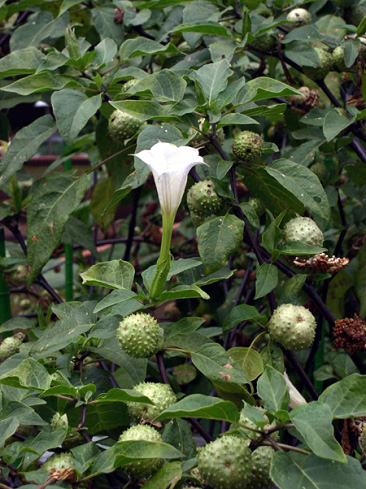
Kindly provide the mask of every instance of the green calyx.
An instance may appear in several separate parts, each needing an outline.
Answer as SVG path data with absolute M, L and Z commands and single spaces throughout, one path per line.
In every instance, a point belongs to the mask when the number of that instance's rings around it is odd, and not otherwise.
M 260 36 L 255 38 L 250 44 L 255 48 L 264 51 L 269 51 L 273 49 L 276 43 L 276 39 L 270 32 L 266 32 Z
M 230 435 L 224 435 L 200 449 L 197 455 L 198 469 L 200 474 L 206 483 L 214 489 L 241 489 L 245 487 L 249 478 L 251 453 L 249 446 L 249 441 L 244 438 Z
M 260 217 L 261 216 L 265 213 L 266 209 L 266 208 L 263 201 L 260 199 L 256 197 L 254 197 L 249 200 L 249 204 L 257 215 Z
M 48 471 L 52 469 L 55 470 L 66 469 L 72 467 L 73 459 L 73 457 L 68 453 L 62 453 L 58 454 L 55 454 L 50 457 L 43 465 L 42 467 L 46 470 Z
M 284 241 L 287 242 L 297 241 L 304 242 L 311 245 L 321 247 L 323 246 L 324 236 L 322 232 L 315 222 L 311 219 L 306 217 L 299 217 L 289 220 L 284 227 Z
M 304 66 L 303 68 L 305 75 L 314 80 L 319 80 L 324 79 L 331 69 L 332 63 L 332 56 L 328 52 L 323 49 L 316 47 L 318 48 L 314 48 L 318 56 L 320 61 L 318 67 L 310 67 Z
M 190 211 L 193 224 L 197 227 L 203 223 L 206 217 L 216 213 L 220 208 L 222 200 L 215 191 L 213 184 L 210 180 L 203 180 L 193 185 L 188 192 L 187 197 L 187 203 Z
M 125 317 L 119 324 L 117 331 L 117 338 L 122 349 L 131 356 L 135 358 L 148 358 L 161 349 L 164 339 L 164 331 L 153 317 L 145 313 L 138 313 Z
M 264 148 L 264 143 L 262 137 L 256 133 L 249 131 L 243 131 L 235 137 L 233 144 L 232 150 L 234 157 L 238 160 L 242 160 L 251 161 L 256 159 L 260 157 L 263 152 Z
M 143 382 L 134 387 L 134 390 L 147 397 L 154 403 L 152 404 L 148 404 L 136 402 L 126 402 L 131 417 L 137 420 L 151 421 L 169 406 L 177 402 L 177 398 L 169 385 L 160 383 Z
M 62 417 L 59 413 L 55 413 L 50 422 L 51 427 L 53 430 L 62 429 L 68 429 L 68 419 L 66 414 L 62 415 Z
M 296 306 L 292 304 L 282 304 L 273 313 L 268 323 L 268 327 L 271 338 L 282 345 L 287 349 L 297 351 L 311 346 L 314 340 L 316 327 L 316 322 L 314 316 L 309 310 L 302 306 Z
M 162 442 L 162 437 L 156 429 L 147 425 L 136 425 L 128 429 L 120 435 L 118 442 L 139 440 L 155 442 Z M 126 465 L 124 468 L 126 472 L 136 478 L 148 477 L 159 470 L 164 463 L 164 459 L 154 458 L 150 458 L 142 460 Z
M 119 143 L 123 144 L 125 140 L 130 138 L 134 136 L 139 130 L 143 123 L 141 120 L 127 113 L 123 112 L 119 110 L 115 110 L 112 114 L 109 120 L 108 129 L 109 136 L 115 141 Z
M 121 89 L 121 93 L 125 93 L 137 84 L 140 81 L 137 79 L 131 79 L 129 80 L 123 84 Z

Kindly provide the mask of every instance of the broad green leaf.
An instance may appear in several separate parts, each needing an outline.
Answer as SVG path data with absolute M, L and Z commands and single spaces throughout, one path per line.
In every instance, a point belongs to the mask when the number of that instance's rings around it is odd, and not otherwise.
M 72 7 L 81 3 L 82 0 L 63 0 L 61 5 L 60 7 L 59 16 L 61 15 Z
M 216 419 L 226 421 L 233 423 L 239 421 L 239 413 L 236 407 L 232 402 L 223 400 L 215 397 L 207 396 L 200 394 L 192 394 L 165 409 L 155 420 L 159 420 L 171 418 L 184 418 L 188 417 L 210 419 Z
M 320 458 L 313 454 L 305 455 L 281 452 L 275 452 L 273 459 L 270 474 L 275 484 L 281 489 L 292 489 L 295 487 L 303 489 L 344 489 L 350 487 L 353 489 L 363 489 L 366 484 L 366 474 L 359 461 L 351 457 L 347 457 L 347 464 L 337 462 Z
M 94 256 L 98 258 L 100 257 L 93 239 L 92 231 L 86 226 L 82 220 L 78 219 L 71 215 L 65 226 L 64 233 L 62 237 L 62 242 L 66 244 L 74 244 L 78 243 L 85 249 L 90 250 Z
M 154 475 L 144 484 L 144 489 L 173 489 L 180 480 L 182 476 L 182 466 L 181 462 L 172 462 L 165 465 Z
M 100 107 L 102 102 L 101 94 L 88 98 L 83 92 L 66 88 L 54 93 L 51 98 L 51 101 L 57 125 L 61 135 L 67 144 L 73 142 L 88 121 L 97 111 Z
M 138 392 L 132 389 L 124 389 L 114 388 L 105 393 L 100 394 L 97 398 L 93 403 L 108 402 L 142 402 L 145 404 L 154 404 L 148 397 L 142 395 Z
M 28 205 L 27 233 L 28 253 L 28 261 L 30 269 L 28 277 L 28 284 L 31 284 L 38 276 L 44 266 L 61 240 L 65 225 L 69 218 L 70 214 L 74 211 L 81 201 L 86 190 L 87 184 L 87 176 L 85 173 L 80 179 L 68 174 L 54 174 L 44 179 L 38 180 L 34 186 L 34 191 Z
M 87 271 L 80 274 L 84 285 L 95 285 L 107 287 L 113 289 L 131 289 L 134 276 L 134 267 L 129 263 L 122 260 L 113 260 L 111 261 L 98 263 L 89 268 Z
M 177 275 L 187 270 L 198 267 L 202 264 L 200 260 L 196 258 L 190 259 L 179 259 L 172 262 L 167 278 L 168 281 L 175 275 Z M 157 268 L 155 264 L 143 272 L 142 271 L 142 275 L 145 287 L 149 290 L 151 285 L 152 280 Z
M 157 100 L 161 102 L 177 102 L 182 101 L 187 84 L 182 78 L 182 77 L 170 70 L 164 69 L 155 74 L 147 76 L 135 85 L 130 91 L 131 94 L 137 93 L 141 91 L 148 90 L 152 93 Z
M 47 425 L 48 423 L 41 418 L 32 408 L 28 406 L 24 403 L 16 401 L 11 401 L 6 403 L 2 410 L 0 414 L 0 420 L 14 418 L 18 421 L 19 424 L 28 426 L 38 426 Z
M 19 421 L 15 418 L 13 417 L 9 417 L 9 418 L 1 420 L 0 423 L 0 448 L 3 448 L 4 444 L 8 438 L 12 436 L 15 432 L 17 429 L 19 425 Z
M 233 72 L 230 68 L 230 64 L 225 58 L 221 61 L 214 63 L 207 64 L 196 71 L 190 76 L 199 83 L 206 97 L 208 104 L 210 105 L 214 103 L 218 95 L 227 87 L 228 79 Z
M 335 108 L 327 112 L 324 120 L 323 131 L 324 135 L 328 142 L 332 141 L 332 140 L 355 121 L 356 117 L 355 115 L 349 118 L 342 114 L 339 109 Z
M 115 101 L 111 102 L 112 106 L 137 118 L 144 121 L 166 114 L 166 107 L 160 105 L 153 101 L 145 100 L 126 100 L 124 101 Z
M 246 84 L 239 92 L 234 101 L 234 105 L 241 105 L 260 100 L 268 99 L 274 97 L 282 97 L 301 94 L 299 91 L 281 82 L 268 77 L 258 77 L 246 83 Z
M 111 402 L 102 403 L 88 404 L 86 414 L 88 433 L 92 435 L 119 427 L 129 425 L 129 417 L 125 403 Z M 80 412 L 80 407 L 75 409 L 76 420 L 77 420 L 77 416 Z
M 301 242 L 290 241 L 282 245 L 278 245 L 278 249 L 281 253 L 281 254 L 293 256 L 310 255 L 318 254 L 323 252 L 327 250 L 326 248 L 319 247 L 308 244 L 309 243 Z
M 19 388 L 29 389 L 33 390 L 33 389 L 42 391 L 49 388 L 51 383 L 51 377 L 45 367 L 32 358 L 27 358 L 21 362 L 21 364 L 15 368 L 0 376 L 0 384 L 8 385 Z
M 221 61 L 225 57 L 230 63 L 233 58 L 236 46 L 234 42 L 230 40 L 219 40 L 209 45 L 209 49 L 211 56 L 213 62 Z
M 360 44 L 360 43 L 357 38 L 356 39 L 352 39 L 345 42 L 344 45 L 344 54 L 345 64 L 348 68 L 352 67 L 355 62 L 358 55 Z M 363 23 L 366 24 L 366 18 L 363 18 Z M 362 22 L 362 21 L 361 21 L 360 26 Z
M 99 66 L 107 64 L 113 60 L 117 53 L 117 46 L 115 42 L 110 38 L 106 38 L 99 43 L 95 48 L 96 56 L 95 54 L 94 62 Z
M 260 124 L 257 121 L 243 114 L 237 113 L 231 113 L 222 117 L 219 122 L 218 127 L 226 126 L 227 125 L 247 125 Z
M 320 401 L 327 404 L 331 410 L 333 418 L 340 418 L 361 417 L 366 416 L 366 377 L 358 374 L 352 374 L 338 382 L 337 382 L 330 386 L 320 395 L 319 400 Z
M 42 431 L 34 438 L 29 441 L 24 441 L 22 451 L 26 452 L 24 458 L 22 466 L 23 470 L 28 468 L 30 464 L 37 460 L 40 456 L 48 450 L 56 448 L 61 445 L 64 440 L 66 434 L 66 430 L 58 430 L 60 429 L 50 432 L 46 431 Z
M 316 401 L 299 406 L 292 410 L 290 414 L 291 420 L 304 439 L 305 442 L 315 455 L 324 458 L 337 461 L 342 463 L 346 463 L 346 457 L 341 447 L 334 437 L 334 429 L 332 425 L 332 413 L 330 407 L 322 402 Z
M 111 38 L 119 47 L 124 38 L 124 29 L 123 24 L 117 24 L 114 20 L 115 10 L 112 5 L 105 6 L 101 6 L 95 7 L 91 10 L 93 22 L 94 27 L 98 32 L 102 40 L 107 38 Z
M 203 223 L 197 230 L 197 236 L 199 253 L 204 264 L 209 272 L 213 272 L 225 265 L 228 259 L 238 248 L 243 238 L 244 222 L 232 215 L 228 215 L 213 218 Z
M 245 321 L 258 321 L 263 320 L 266 316 L 261 315 L 254 306 L 252 306 L 245 304 L 241 304 L 241 305 L 234 307 L 226 318 L 223 325 L 223 332 L 225 333 L 229 331 L 239 324 L 240 322 Z
M 276 412 L 283 409 L 286 409 L 289 401 L 289 393 L 285 378 L 280 372 L 269 366 L 267 366 L 264 372 L 258 380 L 257 385 L 257 392 L 259 396 L 263 401 L 265 407 L 271 411 Z
M 198 33 L 207 35 L 211 35 L 223 37 L 231 38 L 231 36 L 227 29 L 224 26 L 217 23 L 203 23 L 197 22 L 199 23 L 187 23 L 176 26 L 171 32 L 172 33 L 187 32 Z
M 0 59 L 0 78 L 4 78 L 16 75 L 21 75 L 30 74 L 34 73 L 42 62 L 44 56 L 39 50 L 32 46 L 20 50 L 14 51 L 8 55 Z
M 133 57 L 160 53 L 175 54 L 179 53 L 176 47 L 171 43 L 164 45 L 152 40 L 145 38 L 138 37 L 138 38 L 126 40 L 121 46 L 119 51 L 119 55 L 122 60 L 126 60 Z
M 118 289 L 114 290 L 98 303 L 94 309 L 94 313 L 97 313 L 107 308 L 125 301 L 135 297 L 136 295 L 135 293 L 127 289 Z
M 248 347 L 234 347 L 227 351 L 233 359 L 236 364 L 241 364 L 249 380 L 253 381 L 260 375 L 263 373 L 264 367 L 263 361 L 260 353 L 252 348 Z
M 327 221 L 329 219 L 330 209 L 327 196 L 318 178 L 310 169 L 289 160 L 281 159 L 276 161 L 270 166 L 266 166 L 267 173 L 273 177 L 285 188 L 290 192 L 312 212 Z
M 179 285 L 170 290 L 165 291 L 160 294 L 158 301 L 162 302 L 170 300 L 184 299 L 193 298 L 201 298 L 207 300 L 211 297 L 199 287 L 194 284 L 192 285 Z
M 2 185 L 8 181 L 12 175 L 22 168 L 24 162 L 35 155 L 40 145 L 54 134 L 57 129 L 53 119 L 50 115 L 46 115 L 37 119 L 29 125 L 18 131 L 12 141 L 7 151 L 0 162 L 0 185 Z
M 178 334 L 190 334 L 198 329 L 204 322 L 204 318 L 194 317 L 185 317 L 176 322 L 170 323 L 168 327 L 165 330 L 165 339 L 167 340 L 173 337 Z
M 2 91 L 14 93 L 24 96 L 36 93 L 45 92 L 62 89 L 66 86 L 80 86 L 80 84 L 75 77 L 71 77 L 48 72 L 43 72 L 27 76 L 16 81 L 6 86 L 1 88 Z
M 255 299 L 263 297 L 272 291 L 277 286 L 278 282 L 278 271 L 276 266 L 269 264 L 263 263 L 258 269 L 256 273 L 256 290 Z

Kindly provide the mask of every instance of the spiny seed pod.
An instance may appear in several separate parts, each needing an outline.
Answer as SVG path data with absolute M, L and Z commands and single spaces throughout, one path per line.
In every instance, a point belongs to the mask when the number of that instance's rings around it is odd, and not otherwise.
M 128 114 L 119 110 L 115 110 L 112 114 L 109 120 L 108 129 L 109 136 L 115 141 L 122 144 L 125 140 L 130 138 L 135 135 L 140 128 L 142 126 L 143 122 L 135 117 Z
M 126 472 L 136 478 L 148 477 L 159 470 L 164 463 L 164 459 L 154 458 L 149 458 L 128 464 L 124 468 Z M 156 442 L 162 442 L 162 438 L 158 431 L 152 427 L 147 425 L 137 425 L 131 427 L 121 434 L 118 441 L 125 441 L 140 440 Z
M 231 429 L 239 429 L 244 436 L 251 439 L 257 439 L 261 437 L 261 434 L 257 432 L 250 429 L 251 428 L 255 430 L 261 430 L 258 426 L 245 415 L 244 410 L 241 410 L 240 415 L 239 422 L 231 424 Z M 271 423 L 268 422 L 263 429 L 268 429 L 274 427 L 276 423 L 275 422 Z M 271 434 L 271 438 L 278 439 L 278 431 Z M 257 409 L 260 411 L 263 411 L 262 407 Z M 267 416 L 264 417 L 269 421 L 268 420 Z M 248 429 L 244 427 L 250 428 Z
M 248 445 L 250 441 L 243 438 L 230 435 L 225 435 L 208 444 L 200 450 L 197 455 L 198 468 L 200 473 L 207 484 L 214 489 L 241 489 L 245 487 L 249 477 L 251 453 Z
M 252 452 L 251 457 L 250 474 L 246 489 L 271 489 L 273 485 L 273 482 L 270 476 L 270 469 L 274 451 L 272 447 L 265 446 L 261 446 Z
M 297 27 L 298 27 L 310 24 L 312 19 L 311 18 L 311 14 L 306 10 L 302 8 L 297 8 L 293 10 L 287 15 L 287 20 L 293 23 Z
M 189 190 L 187 196 L 187 203 L 191 214 L 193 213 L 195 221 L 198 221 L 200 217 L 207 217 L 215 213 L 220 209 L 221 203 L 221 199 L 216 192 L 214 188 L 213 183 L 209 180 L 205 180 L 195 183 Z
M 295 351 L 310 347 L 314 340 L 316 326 L 316 322 L 314 316 L 309 310 L 302 306 L 296 306 L 292 304 L 283 304 L 275 310 L 270 319 L 268 325 L 269 332 L 272 339 L 281 344 L 287 349 Z
M 318 162 L 310 166 L 310 170 L 318 177 L 321 183 L 325 183 L 325 182 L 327 178 L 327 169 L 326 165 L 322 162 Z
M 0 347 L 0 357 L 3 361 L 4 360 L 10 357 L 18 352 L 23 340 L 24 336 L 22 333 L 21 333 L 11 337 L 5 338 L 1 344 Z
M 177 398 L 169 385 L 160 383 L 144 382 L 134 387 L 134 390 L 147 397 L 154 403 L 152 404 L 148 404 L 136 402 L 126 402 L 131 417 L 138 420 L 152 420 L 156 417 L 164 410 L 171 405 L 177 402 Z
M 138 83 L 140 81 L 137 79 L 131 79 L 124 83 L 121 88 L 121 93 L 125 93 Z
M 287 222 L 284 228 L 284 238 L 285 242 L 297 241 L 304 242 L 311 245 L 321 247 L 323 246 L 324 236 L 322 232 L 315 222 L 311 219 L 307 217 L 297 217 Z
M 260 157 L 263 152 L 264 148 L 264 144 L 263 140 L 260 135 L 251 131 L 241 131 L 235 138 L 233 143 L 232 150 L 234 157 L 238 160 L 244 160 L 251 161 L 256 159 Z
M 120 322 L 117 331 L 117 338 L 122 349 L 131 356 L 135 358 L 148 358 L 161 349 L 164 339 L 164 331 L 153 317 L 145 313 L 138 313 L 126 317 Z
M 260 36 L 255 38 L 250 44 L 255 48 L 264 51 L 269 51 L 273 49 L 276 43 L 276 39 L 270 32 L 266 32 Z
M 50 422 L 51 427 L 53 430 L 64 429 L 68 430 L 68 421 L 67 414 L 62 415 L 62 417 L 59 413 L 55 413 Z
M 58 454 L 55 454 L 50 457 L 42 466 L 45 470 L 49 471 L 52 469 L 57 470 L 62 469 L 66 469 L 72 467 L 73 461 L 73 457 L 68 453 L 62 453 Z
M 266 209 L 264 202 L 260 199 L 256 197 L 254 197 L 249 200 L 249 204 L 258 216 L 262 216 L 265 213 Z
M 333 50 L 332 55 L 332 59 L 333 65 L 337 70 L 341 71 L 345 71 L 348 69 L 345 64 L 344 47 L 345 46 L 338 46 Z
M 355 0 L 334 0 L 334 2 L 338 7 L 343 8 L 347 8 L 351 6 L 355 3 Z
M 323 49 L 316 47 L 315 50 L 320 60 L 320 64 L 316 67 L 312 67 L 304 66 L 303 68 L 305 75 L 314 80 L 320 80 L 324 79 L 329 72 L 331 68 L 332 64 L 332 58 L 330 54 Z

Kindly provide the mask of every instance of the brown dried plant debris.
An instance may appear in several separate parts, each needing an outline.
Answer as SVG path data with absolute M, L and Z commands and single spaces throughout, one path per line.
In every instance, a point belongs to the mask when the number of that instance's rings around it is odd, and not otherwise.
M 356 313 L 353 318 L 345 318 L 340 320 L 336 320 L 333 332 L 334 339 L 333 343 L 335 348 L 339 349 L 343 349 L 350 354 L 353 354 L 358 351 L 366 351 L 366 322 L 360 318 Z
M 296 257 L 293 263 L 297 268 L 309 268 L 319 272 L 335 274 L 341 270 L 349 264 L 349 258 L 338 258 L 334 256 L 330 257 L 324 253 L 320 253 L 311 258 L 307 259 Z

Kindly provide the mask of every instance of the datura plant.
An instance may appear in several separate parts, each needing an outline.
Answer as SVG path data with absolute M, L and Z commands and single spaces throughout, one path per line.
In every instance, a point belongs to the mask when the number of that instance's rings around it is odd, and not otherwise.
M 366 489 L 366 0 L 267 0 L 20 0 L 0 0 L 0 333 L 0 488 L 132 489 Z

